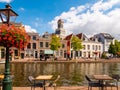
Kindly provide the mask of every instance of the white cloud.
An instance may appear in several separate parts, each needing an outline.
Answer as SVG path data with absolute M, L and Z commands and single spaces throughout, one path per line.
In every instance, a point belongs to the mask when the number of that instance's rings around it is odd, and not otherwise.
M 4 2 L 9 3 L 14 0 L 0 0 L 0 2 Z
M 37 30 L 32 28 L 31 26 L 27 25 L 25 25 L 25 28 L 26 32 L 33 32 L 37 33 Z
M 18 10 L 22 11 L 26 10 L 22 7 Z
M 115 5 L 120 3 L 120 0 L 109 0 L 106 2 L 102 2 L 105 0 L 100 0 L 100 1 L 94 4 L 91 8 L 91 10 L 96 11 L 104 10 L 103 11 L 110 9 Z
M 61 18 L 62 19 L 64 20 L 64 27 L 67 33 L 67 34 L 72 33 L 81 33 L 81 32 L 89 36 L 93 35 L 97 33 L 106 32 L 104 33 L 109 33 L 115 37 L 120 39 L 120 32 L 119 34 L 120 28 L 120 7 L 117 5 L 120 4 L 120 0 L 106 0 L 108 1 L 103 0 L 99 0 L 99 1 L 91 5 L 92 4 L 87 4 L 83 6 L 73 7 L 72 6 L 68 12 L 64 12 L 60 14 L 62 15 L 57 16 L 50 22 L 49 22 L 52 27 L 53 30 L 54 28 L 54 31 L 57 27 L 57 20 Z

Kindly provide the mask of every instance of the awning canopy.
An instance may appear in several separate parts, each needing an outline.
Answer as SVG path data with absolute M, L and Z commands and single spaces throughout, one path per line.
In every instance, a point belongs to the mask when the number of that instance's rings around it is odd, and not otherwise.
M 44 50 L 44 54 L 53 54 L 53 50 Z

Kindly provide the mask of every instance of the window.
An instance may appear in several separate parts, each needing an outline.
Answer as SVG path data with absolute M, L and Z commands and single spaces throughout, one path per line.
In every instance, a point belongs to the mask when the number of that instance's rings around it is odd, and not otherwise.
M 62 44 L 62 48 L 66 47 L 64 46 L 66 45 Z
M 86 57 L 86 52 L 83 52 L 83 57 Z
M 27 48 L 30 49 L 31 49 L 31 43 L 28 43 Z
M 99 50 L 101 50 L 101 46 L 99 44 Z
M 33 43 L 33 49 L 36 49 L 36 43 Z
M 87 45 L 88 50 L 90 50 L 90 45 Z
M 46 47 L 49 47 L 49 43 L 47 41 L 46 43 Z
M 40 42 L 40 47 L 43 47 L 43 42 Z
M 96 50 L 98 50 L 97 44 L 96 46 Z
M 86 48 L 86 46 L 84 44 L 83 47 L 84 51 Z
M 60 51 L 60 56 L 62 56 L 63 55 L 63 51 L 61 49 Z
M 92 45 L 92 49 L 94 50 L 94 45 Z
M 56 51 L 56 56 L 60 55 L 59 54 L 59 51 Z
M 33 40 L 36 40 L 36 36 L 33 36 Z
M 15 56 L 18 56 L 18 50 L 15 50 Z

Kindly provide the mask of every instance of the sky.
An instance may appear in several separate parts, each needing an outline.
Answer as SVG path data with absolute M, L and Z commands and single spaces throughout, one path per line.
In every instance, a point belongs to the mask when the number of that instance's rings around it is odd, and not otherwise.
M 4 6 L 8 3 L 12 6 L 12 10 L 14 10 L 19 16 L 17 17 L 15 22 L 21 23 L 24 25 L 27 32 L 36 32 L 40 34 L 41 35 L 45 33 L 45 32 L 54 33 L 54 32 L 57 28 L 57 22 L 60 18 L 61 19 L 64 21 L 64 28 L 66 31 L 66 35 L 73 33 L 74 34 L 83 33 L 87 36 L 90 37 L 98 33 L 108 33 L 112 35 L 116 39 L 120 39 L 120 0 L 28 0 L 0 0 L 0 8 L 4 8 Z

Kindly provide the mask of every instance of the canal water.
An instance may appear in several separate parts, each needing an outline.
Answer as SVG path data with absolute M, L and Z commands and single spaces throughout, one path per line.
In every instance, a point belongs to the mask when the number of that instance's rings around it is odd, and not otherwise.
M 55 78 L 58 75 L 62 76 L 61 77 L 59 81 L 58 80 L 58 85 L 61 86 L 84 85 L 86 84 L 86 81 L 84 75 L 85 77 L 85 74 L 91 75 L 96 74 L 106 74 L 110 75 L 115 74 L 120 74 L 120 63 L 78 63 L 80 62 L 76 63 L 63 62 L 57 63 L 53 63 L 39 62 L 35 62 L 29 63 L 31 62 L 28 62 L 24 63 L 11 63 L 10 68 L 11 74 L 13 74 L 15 76 L 13 80 L 13 86 L 27 86 L 31 83 L 28 82 L 28 76 L 31 75 L 35 77 L 39 75 L 45 75 L 50 74 L 54 75 Z M 4 64 L 0 64 L 0 73 L 4 73 Z

